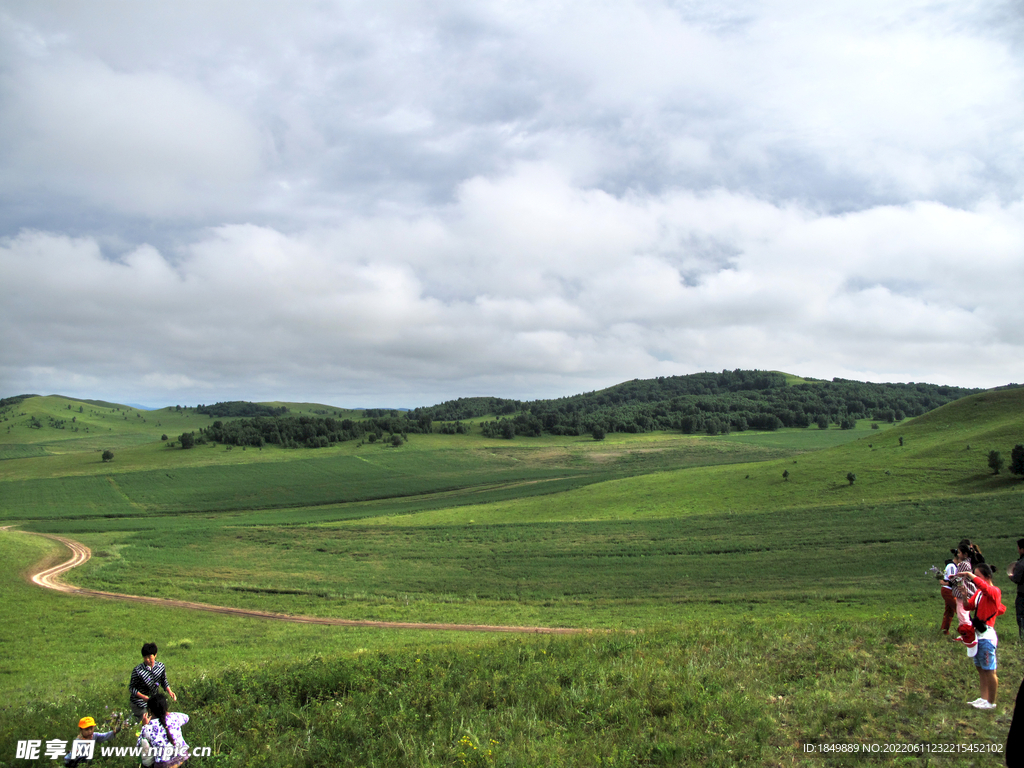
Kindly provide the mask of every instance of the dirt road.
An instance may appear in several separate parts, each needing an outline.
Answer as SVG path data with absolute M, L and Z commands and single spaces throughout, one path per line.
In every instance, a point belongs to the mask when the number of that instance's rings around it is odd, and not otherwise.
M 170 599 L 115 593 L 76 587 L 63 582 L 60 577 L 72 569 L 83 564 L 91 558 L 91 550 L 80 542 L 61 536 L 21 531 L 26 534 L 41 536 L 61 543 L 72 552 L 72 557 L 66 562 L 28 574 L 30 581 L 41 587 L 82 596 L 195 610 L 240 617 L 336 626 L 439 631 L 455 631 L 505 633 L 574 634 L 591 631 L 586 629 L 492 625 L 410 623 L 344 619 L 283 614 Z

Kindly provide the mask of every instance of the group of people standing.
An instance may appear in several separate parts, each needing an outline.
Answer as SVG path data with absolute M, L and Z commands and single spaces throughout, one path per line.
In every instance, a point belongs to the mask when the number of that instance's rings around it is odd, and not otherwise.
M 168 683 L 165 666 L 156 660 L 158 649 L 156 643 L 145 643 L 141 650 L 143 662 L 133 669 L 129 683 L 129 703 L 136 722 L 141 725 L 137 741 L 143 765 L 155 768 L 178 768 L 189 759 L 189 747 L 182 736 L 181 729 L 189 720 L 187 714 L 169 711 L 168 698 L 177 702 L 177 697 Z M 95 720 L 91 717 L 84 717 L 79 722 L 79 741 L 105 742 L 111 739 L 121 730 L 123 723 L 118 721 L 110 731 L 97 733 Z M 66 766 L 73 768 L 86 761 L 74 748 L 64 758 Z
M 942 624 L 943 634 L 949 634 L 953 618 L 957 618 L 957 642 L 963 642 L 979 673 L 980 697 L 970 703 L 975 709 L 988 710 L 995 709 L 998 689 L 997 662 L 998 637 L 995 628 L 996 618 L 1007 610 L 1001 601 L 1001 590 L 993 584 L 993 569 L 985 560 L 980 548 L 968 539 L 964 539 L 951 551 L 952 557 L 939 575 L 945 608 Z M 1024 580 L 1024 538 L 1018 541 L 1020 576 Z M 1021 613 L 1024 602 L 1018 597 L 1018 625 L 1024 635 Z

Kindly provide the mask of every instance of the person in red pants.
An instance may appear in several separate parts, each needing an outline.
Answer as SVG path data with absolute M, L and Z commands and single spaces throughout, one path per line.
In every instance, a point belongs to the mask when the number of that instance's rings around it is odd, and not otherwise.
M 956 598 L 953 593 L 952 583 L 949 580 L 956 574 L 957 568 L 955 561 L 951 559 L 946 562 L 944 570 L 940 579 L 940 590 L 945 606 L 941 628 L 943 634 L 948 635 L 950 630 L 951 624 L 953 619 L 956 614 Z M 956 550 L 950 550 L 952 555 L 956 556 Z

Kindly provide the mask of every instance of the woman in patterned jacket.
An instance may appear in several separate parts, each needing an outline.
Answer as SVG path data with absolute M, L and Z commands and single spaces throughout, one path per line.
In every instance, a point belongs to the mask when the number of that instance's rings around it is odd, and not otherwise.
M 189 759 L 189 747 L 182 736 L 181 727 L 189 721 L 188 715 L 181 713 L 168 713 L 167 708 L 167 698 L 161 693 L 156 693 L 148 700 L 148 713 L 144 717 L 144 724 L 139 735 L 139 746 L 142 746 L 142 740 L 147 741 L 155 756 L 154 768 L 177 768 Z

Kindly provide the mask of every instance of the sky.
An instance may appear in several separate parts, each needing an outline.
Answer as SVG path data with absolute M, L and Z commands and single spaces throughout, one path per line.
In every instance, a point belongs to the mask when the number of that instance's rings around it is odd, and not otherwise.
M 155 406 L 237 400 L 318 402 L 347 407 L 413 407 L 478 394 L 527 399 L 570 395 L 640 378 L 739 368 L 781 370 L 806 376 L 988 387 L 1024 381 L 1024 9 L 1019 2 L 884 0 L 759 0 L 328 2 L 0 2 L 0 396 L 49 393 Z

